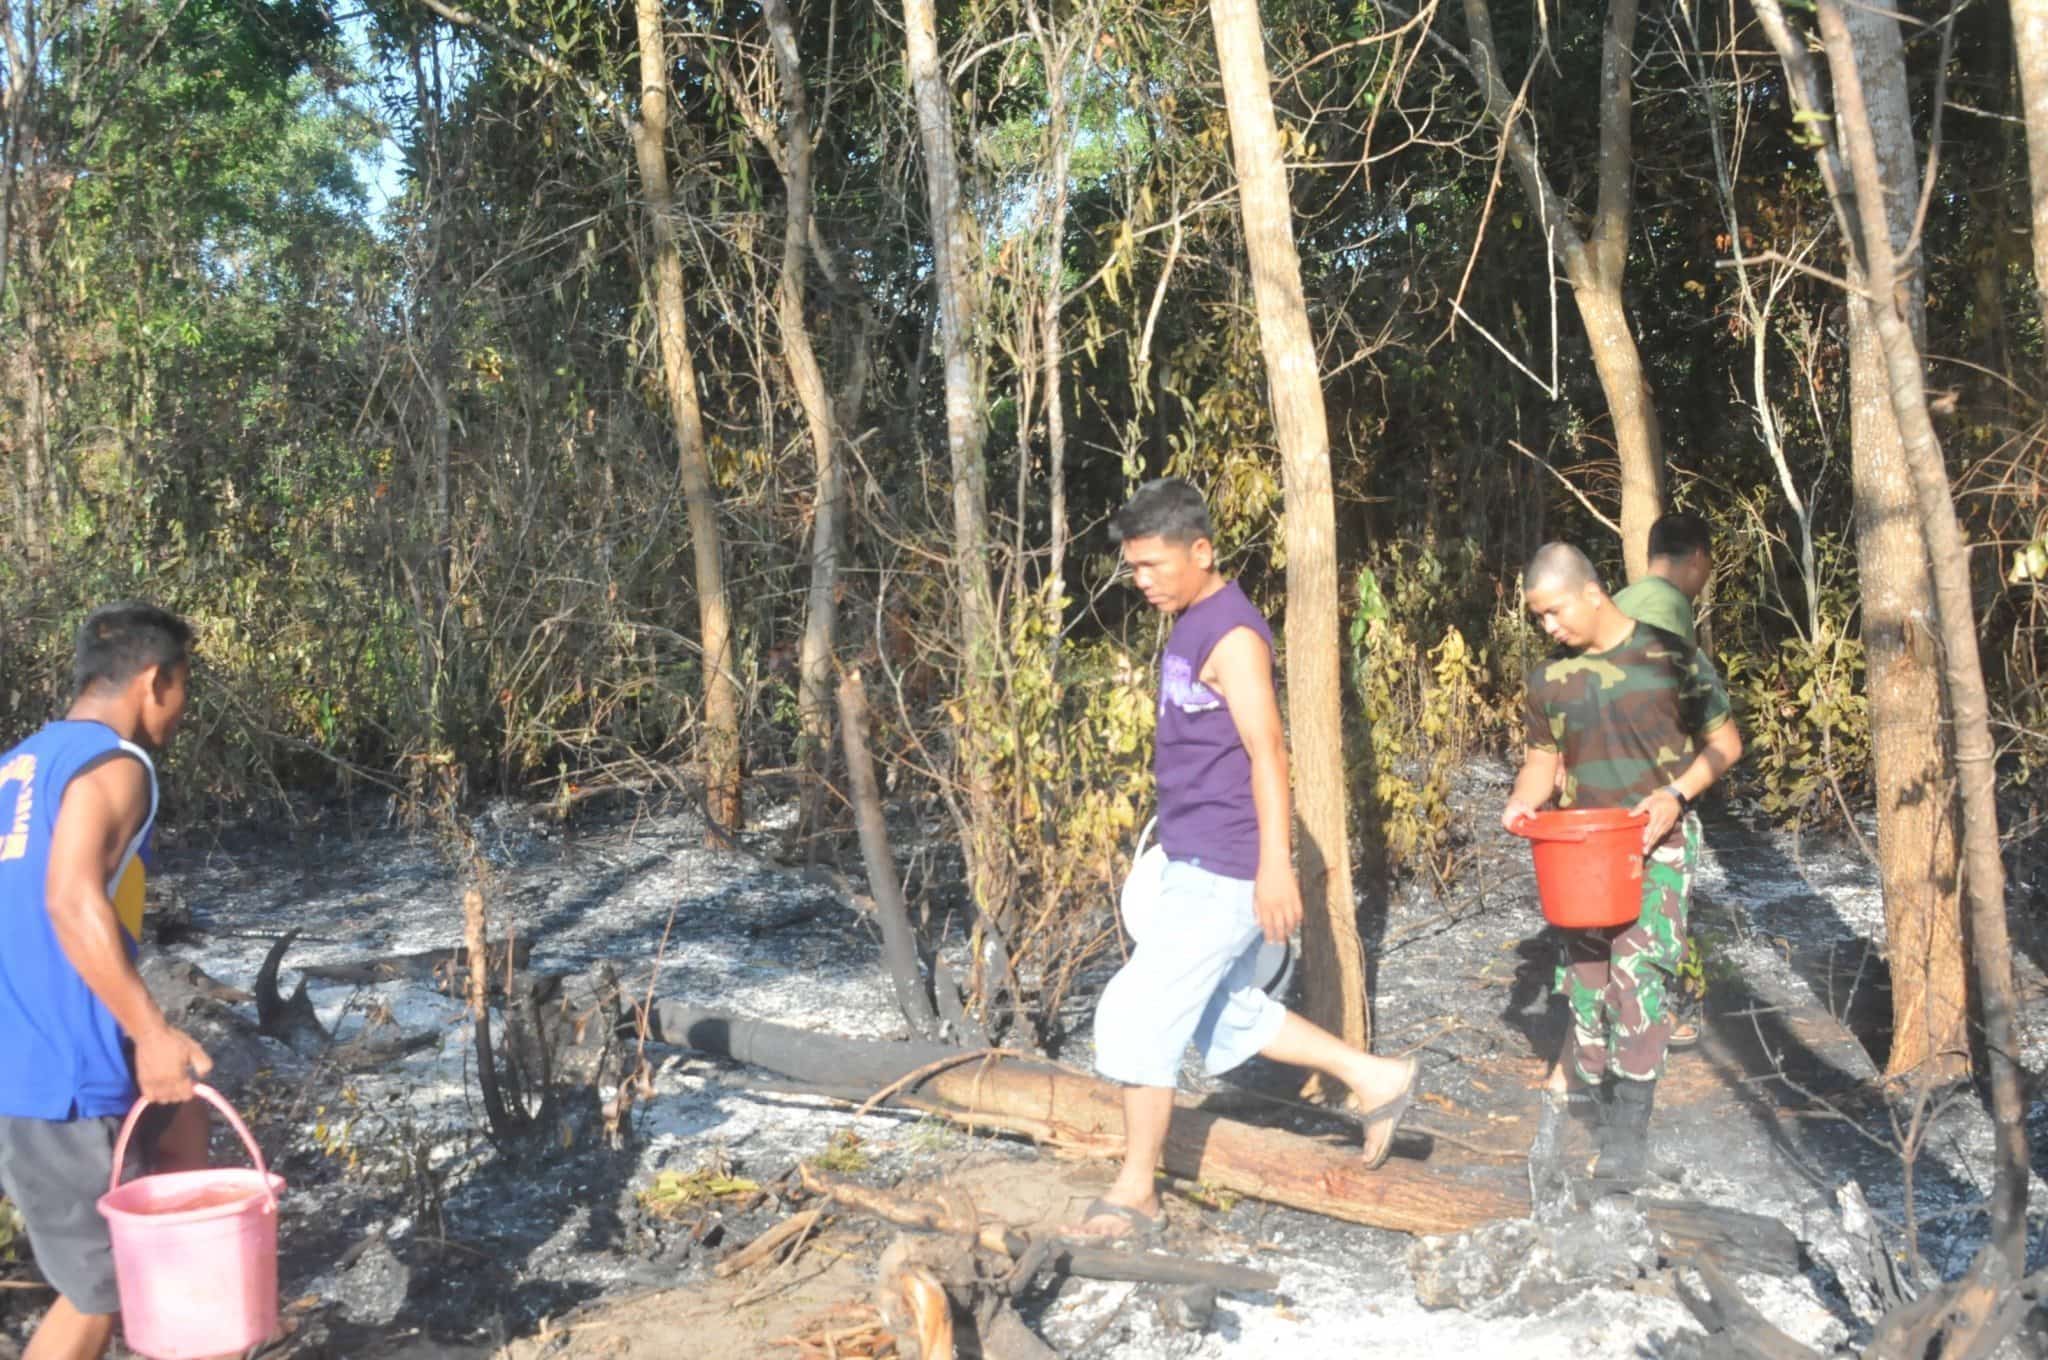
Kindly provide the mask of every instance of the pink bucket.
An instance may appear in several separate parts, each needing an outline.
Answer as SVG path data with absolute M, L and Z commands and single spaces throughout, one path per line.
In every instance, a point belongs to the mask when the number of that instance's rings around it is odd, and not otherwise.
M 279 1306 L 276 1273 L 277 1199 L 286 1182 L 266 1169 L 262 1154 L 244 1124 L 218 1091 L 197 1083 L 194 1093 L 214 1106 L 243 1140 L 255 1169 L 219 1168 L 145 1176 L 122 1185 L 120 1180 L 127 1144 L 148 1101 L 138 1101 L 119 1130 L 109 1191 L 97 1201 L 110 1229 L 125 1340 L 130 1349 L 152 1360 L 188 1360 L 239 1353 L 274 1336 Z

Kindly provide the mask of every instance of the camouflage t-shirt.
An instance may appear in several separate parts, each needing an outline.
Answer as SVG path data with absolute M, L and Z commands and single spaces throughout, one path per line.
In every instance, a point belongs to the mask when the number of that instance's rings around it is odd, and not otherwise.
M 1673 583 L 1653 574 L 1642 578 L 1618 592 L 1611 598 L 1614 605 L 1629 617 L 1665 630 L 1682 640 L 1688 648 L 1696 645 L 1695 621 L 1692 602 Z
M 1533 749 L 1561 752 L 1565 774 L 1558 805 L 1598 808 L 1629 807 L 1681 775 L 1697 754 L 1698 741 L 1730 719 L 1730 706 L 1719 677 L 1703 653 L 1653 625 L 1637 622 L 1629 637 L 1608 651 L 1560 655 L 1538 666 L 1529 677 L 1526 711 L 1526 743 Z

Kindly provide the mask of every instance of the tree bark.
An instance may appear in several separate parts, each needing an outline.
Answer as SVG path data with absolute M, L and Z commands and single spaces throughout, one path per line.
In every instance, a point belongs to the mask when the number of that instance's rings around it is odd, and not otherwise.
M 810 550 L 811 569 L 798 662 L 798 705 L 803 761 L 808 775 L 801 794 L 798 834 L 806 837 L 822 825 L 832 737 L 831 681 L 836 634 L 837 590 L 844 501 L 836 415 L 810 332 L 805 307 L 809 230 L 811 221 L 814 139 L 800 62 L 796 26 L 786 0 L 762 0 L 786 122 L 781 151 L 786 206 L 781 271 L 777 292 L 778 322 L 793 387 L 806 420 L 816 471 Z
M 1329 440 L 1319 374 L 1293 235 L 1287 175 L 1273 105 L 1257 0 L 1211 0 L 1210 10 L 1229 119 L 1242 216 L 1276 433 L 1283 460 L 1287 591 L 1285 634 L 1295 802 L 1301 830 L 1297 859 L 1306 913 L 1304 932 L 1305 1007 L 1308 1017 L 1353 1046 L 1370 1043 L 1364 961 L 1351 875 L 1343 748 L 1337 574 Z
M 672 215 L 672 193 L 666 158 L 670 69 L 660 0 L 635 0 L 641 83 L 639 112 L 632 129 L 640 181 L 655 251 L 653 289 L 665 389 L 678 445 L 679 473 L 687 509 L 696 577 L 704 683 L 703 733 L 700 746 L 706 790 L 707 845 L 725 845 L 742 824 L 740 706 L 716 504 L 689 343 L 680 257 Z
M 994 635 L 992 595 L 987 560 L 985 367 L 978 346 L 979 300 L 972 234 L 962 199 L 951 117 L 953 102 L 938 53 L 932 0 L 904 0 L 907 65 L 924 156 L 927 205 L 934 256 L 934 278 L 943 366 L 948 448 L 953 476 L 954 558 L 968 671 L 974 675 L 990 665 Z
M 1038 320 L 1042 405 L 1045 418 L 1049 532 L 1047 582 L 1048 598 L 1057 601 L 1064 596 L 1064 562 L 1069 540 L 1064 469 L 1066 446 L 1063 387 L 1064 354 L 1061 321 L 1064 299 L 1064 241 L 1069 208 L 1069 169 L 1077 131 L 1069 126 L 1067 83 L 1074 47 L 1072 40 L 1058 37 L 1047 27 L 1035 0 L 1026 0 L 1025 18 L 1039 49 L 1048 88 L 1049 158 L 1046 175 L 1051 202 L 1045 230 Z M 1020 519 L 1026 508 L 1019 503 Z
M 1603 45 L 1598 200 L 1589 235 L 1583 237 L 1571 223 L 1568 205 L 1552 187 L 1499 68 L 1487 0 L 1464 0 L 1473 72 L 1481 87 L 1486 112 L 1507 140 L 1508 157 L 1572 287 L 1613 424 L 1621 482 L 1621 523 L 1625 568 L 1631 581 L 1648 571 L 1648 529 L 1663 510 L 1664 460 L 1655 399 L 1624 305 L 1623 292 L 1632 207 L 1632 72 L 1637 0 L 1612 0 Z
M 1953 1076 L 1968 1066 L 1967 1001 L 1961 922 L 1954 767 L 1932 637 L 1936 611 L 1915 493 L 1894 415 L 1876 317 L 1864 296 L 1848 296 L 1852 480 L 1878 816 L 1878 852 L 1892 981 L 1893 1037 L 1885 1071 L 1897 1076 L 1923 1068 L 1933 1081 Z M 1904 52 L 1897 20 L 1889 13 L 1860 9 L 1850 18 L 1886 184 L 1916 186 L 1918 170 L 1905 84 Z M 1901 188 L 1876 205 L 1859 201 L 1859 209 L 1882 213 L 1894 252 L 1904 252 L 1911 236 L 1914 199 Z M 1916 251 L 1896 258 L 1915 273 L 1901 286 L 1901 300 L 1915 333 L 1924 331 L 1924 301 Z
M 2016 1278 L 2024 1271 L 2029 1164 L 2018 1068 L 2019 1040 L 1995 796 L 1995 763 L 1970 585 L 1968 550 L 1957 520 L 1943 455 L 1928 408 L 1923 358 L 1899 284 L 1903 281 L 1883 205 L 1888 192 L 1910 197 L 1917 185 L 1888 184 L 1848 20 L 1839 0 L 1818 0 L 1817 17 L 1836 91 L 1837 165 L 1828 182 L 1840 186 L 1844 163 L 1854 190 L 1852 248 L 1860 252 L 1861 275 L 1872 283 L 1870 304 L 1930 563 L 1963 810 L 1963 876 L 1969 911 L 1971 957 L 1980 991 L 1998 1154 L 1997 1181 L 1991 1198 L 1992 1238 Z M 1806 54 L 1780 49 L 1789 69 Z M 1903 64 L 1885 78 L 1904 82 Z
M 967 804 L 964 851 L 972 890 L 983 913 L 1002 928 L 1015 914 L 1007 876 L 998 871 L 998 847 L 1010 830 L 995 797 L 987 743 L 977 730 L 993 722 L 998 639 L 988 554 L 985 365 L 981 344 L 980 289 L 974 235 L 963 201 L 952 124 L 953 100 L 939 56 L 933 0 L 903 0 L 907 69 L 923 153 L 939 339 L 941 347 L 954 524 L 952 554 L 962 646 L 961 717 L 957 730 Z
M 2026 131 L 2031 197 L 2031 243 L 2036 299 L 2044 325 L 2048 325 L 2048 0 L 2010 0 L 2013 35 Z

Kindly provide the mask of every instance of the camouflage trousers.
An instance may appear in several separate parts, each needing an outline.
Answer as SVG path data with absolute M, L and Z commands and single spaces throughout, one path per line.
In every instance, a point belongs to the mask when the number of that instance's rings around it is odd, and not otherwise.
M 1556 974 L 1556 989 L 1567 998 L 1572 1020 L 1573 1064 L 1580 1079 L 1595 1085 L 1608 1076 L 1632 1080 L 1654 1080 L 1661 1075 L 1672 1029 L 1678 967 L 1685 953 L 1690 892 L 1702 835 L 1697 817 L 1688 812 L 1679 822 L 1677 844 L 1660 845 L 1645 862 L 1640 919 L 1625 927 L 1563 931 L 1563 958 Z

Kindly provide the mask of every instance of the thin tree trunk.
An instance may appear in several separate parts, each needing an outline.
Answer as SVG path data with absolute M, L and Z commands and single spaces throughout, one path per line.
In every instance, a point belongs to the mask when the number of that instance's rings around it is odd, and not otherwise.
M 1968 551 L 1957 520 L 1943 456 L 1928 409 L 1923 356 L 1898 284 L 1902 277 L 1883 205 L 1888 192 L 1911 197 L 1915 184 L 1888 184 L 1850 30 L 1839 0 L 1818 0 L 1818 22 L 1837 94 L 1833 144 L 1822 146 L 1822 173 L 1848 229 L 1848 243 L 1871 287 L 1870 305 L 1933 577 L 1938 639 L 1954 729 L 1955 760 L 1963 808 L 1963 877 L 1969 912 L 1971 958 L 1980 993 L 1997 1138 L 1997 1182 L 1991 1199 L 1993 1239 L 2016 1277 L 2023 1272 L 2029 1167 L 2018 1067 L 2019 1038 L 1997 821 L 1994 756 L 1970 587 Z M 1758 0 L 1767 31 L 1791 77 L 1796 104 L 1819 113 L 1819 89 L 1806 48 L 1789 33 L 1775 0 Z M 1904 81 L 1902 64 L 1883 78 Z
M 841 732 L 859 840 L 882 941 L 882 951 L 900 1013 L 921 1036 L 932 1036 L 938 1032 L 937 1015 L 922 980 L 916 939 L 888 837 L 882 799 L 867 738 L 868 714 L 863 681 L 857 668 L 848 667 L 837 686 Z
M 669 66 L 660 0 L 635 0 L 641 83 L 639 114 L 632 127 L 639 174 L 655 250 L 653 290 L 664 382 L 679 451 L 679 472 L 687 508 L 695 568 L 705 685 L 701 751 L 706 790 L 707 844 L 725 845 L 742 824 L 740 706 L 716 505 L 688 338 L 680 257 L 672 216 L 672 195 L 666 158 Z
M 944 375 L 947 439 L 953 477 L 954 559 L 968 672 L 976 676 L 991 666 L 994 637 L 993 605 L 987 556 L 985 372 L 978 345 L 979 305 L 972 235 L 962 200 L 952 124 L 953 102 L 938 53 L 932 0 L 904 0 L 908 68 L 924 156 L 927 205 L 934 256 L 934 280 Z
M 1342 728 L 1334 510 L 1326 416 L 1293 235 L 1287 176 L 1272 100 L 1257 0 L 1211 0 L 1210 8 L 1226 104 L 1276 435 L 1283 457 L 1287 594 L 1285 633 L 1295 803 L 1302 830 L 1297 858 L 1307 917 L 1304 933 L 1306 1008 L 1309 1018 L 1353 1045 L 1369 1042 L 1364 962 L 1351 877 Z
M 23 326 L 14 338 L 9 367 L 14 399 L 21 404 L 21 416 L 13 442 L 20 461 L 21 538 L 26 557 L 31 564 L 45 563 L 50 556 L 49 526 L 45 521 L 48 499 L 46 463 L 46 428 L 43 377 L 31 327 Z
M 1601 277 L 1575 283 L 1574 296 L 1587 333 L 1595 369 L 1606 395 L 1613 424 L 1621 479 L 1620 521 L 1625 571 L 1631 581 L 1647 573 L 1649 529 L 1662 512 L 1664 477 L 1660 422 L 1642 358 L 1626 315 L 1619 278 Z
M 971 223 L 963 205 L 952 123 L 953 100 L 939 56 L 933 0 L 903 0 L 907 69 L 923 151 L 927 207 L 933 252 L 933 278 L 943 370 L 954 523 L 952 553 L 962 645 L 961 716 L 957 732 L 967 804 L 964 851 L 972 890 L 984 914 L 1002 928 L 1015 914 L 1007 875 L 999 872 L 998 846 L 1011 828 L 995 798 L 988 745 L 979 732 L 994 721 L 997 632 L 988 554 L 985 366 L 981 355 L 978 275 Z
M 1935 611 L 1917 505 L 1891 406 L 1880 340 L 1867 302 L 1850 299 L 1852 470 L 1861 608 L 1878 819 L 1877 846 L 1892 983 L 1893 1035 L 1886 1071 L 1897 1076 L 1934 1062 L 1927 1075 L 1935 1080 L 1967 1061 L 1967 998 L 1963 968 L 1954 769 L 1942 715 L 1942 694 L 1933 638 Z
M 1662 511 L 1664 476 L 1661 428 L 1646 370 L 1622 301 L 1632 207 L 1632 67 L 1637 8 L 1635 0 L 1612 0 L 1603 46 L 1598 205 L 1589 236 L 1582 236 L 1571 222 L 1568 206 L 1552 187 L 1499 67 L 1487 0 L 1464 0 L 1473 73 L 1480 85 L 1488 117 L 1504 131 L 1511 163 L 1571 284 L 1613 424 L 1621 481 L 1621 524 L 1626 574 L 1634 581 L 1648 569 L 1648 529 Z
M 844 502 L 839 455 L 840 436 L 830 395 L 816 354 L 806 315 L 806 272 L 811 215 L 814 141 L 800 61 L 796 26 L 786 0 L 762 0 L 786 122 L 782 145 L 785 212 L 783 251 L 777 294 L 779 328 L 793 387 L 806 420 L 816 471 L 810 551 L 811 569 L 798 662 L 798 711 L 807 777 L 802 790 L 798 834 L 807 838 L 822 824 L 832 736 L 831 682 L 836 632 L 837 588 Z
M 1967 1069 L 1967 994 L 1961 925 L 1955 775 L 1932 634 L 1936 613 L 1912 475 L 1906 465 L 1875 316 L 1866 297 L 1849 296 L 1852 467 L 1859 573 L 1878 810 L 1878 850 L 1893 989 L 1893 1039 L 1886 1070 L 1895 1076 L 1926 1067 L 1926 1078 L 1938 1081 Z M 1886 185 L 1915 186 L 1919 177 L 1905 84 L 1903 46 L 1895 17 L 1876 10 L 1859 10 L 1851 21 Z M 1881 204 L 1859 199 L 1859 210 L 1882 214 L 1896 259 L 1913 270 L 1919 253 L 1906 257 L 1915 203 L 1908 187 L 1896 187 Z M 1899 290 L 1914 333 L 1924 331 L 1924 294 L 1917 271 Z
M 2012 27 L 2026 131 L 2031 194 L 2032 258 L 2037 303 L 2044 325 L 2048 325 L 2048 0 L 2010 0 Z
M 1048 123 L 1051 155 L 1047 173 L 1052 199 L 1044 246 L 1039 319 L 1042 398 L 1047 433 L 1046 462 L 1049 507 L 1048 598 L 1056 601 L 1063 596 L 1064 561 L 1069 538 L 1064 471 L 1066 443 L 1063 388 L 1064 357 L 1061 325 L 1065 231 L 1069 207 L 1069 174 L 1075 131 L 1069 127 L 1067 84 L 1073 48 L 1047 29 L 1036 0 L 1026 0 L 1025 15 L 1040 51 L 1049 92 Z
M 415 36 L 410 55 L 424 162 L 420 179 L 422 228 L 412 311 L 413 359 L 425 390 L 428 423 L 430 574 L 434 611 L 427 627 L 436 644 L 426 682 L 430 713 L 445 739 L 452 695 L 447 683 L 451 653 L 462 624 L 451 615 L 452 561 L 452 489 L 450 472 L 452 420 L 448 388 L 453 344 L 443 243 L 448 190 L 442 152 L 440 105 L 441 81 L 431 19 L 423 36 Z

